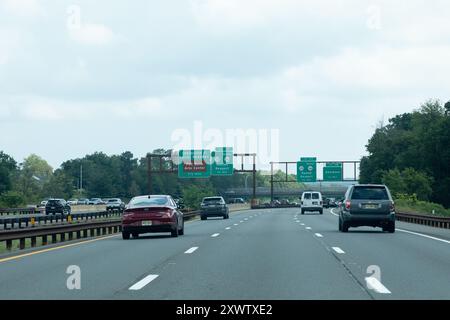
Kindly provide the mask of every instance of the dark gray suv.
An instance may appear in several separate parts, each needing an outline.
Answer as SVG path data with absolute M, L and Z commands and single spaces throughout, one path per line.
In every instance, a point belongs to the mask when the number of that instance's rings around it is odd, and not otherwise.
M 339 231 L 344 232 L 348 232 L 349 227 L 369 226 L 374 227 L 381 227 L 386 232 L 395 233 L 395 208 L 393 199 L 387 186 L 383 185 L 375 185 L 367 184 L 365 185 L 355 185 L 348 188 L 344 199 L 340 206 L 339 225 Z
M 225 219 L 229 219 L 229 208 L 226 203 L 223 197 L 208 197 L 204 198 L 201 204 L 201 220 L 205 220 L 209 217 L 222 217 Z

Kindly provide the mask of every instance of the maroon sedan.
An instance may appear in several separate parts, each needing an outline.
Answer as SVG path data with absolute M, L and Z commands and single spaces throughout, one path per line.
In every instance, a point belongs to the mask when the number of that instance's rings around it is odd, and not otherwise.
M 151 195 L 149 196 L 139 196 L 132 199 L 126 208 L 123 216 L 122 225 L 122 233 L 123 239 L 128 240 L 132 234 L 134 238 L 139 238 L 139 234 L 152 233 L 170 232 L 173 237 L 177 237 L 180 235 L 184 235 L 184 222 L 183 213 L 179 211 L 177 205 L 171 196 L 163 195 Z

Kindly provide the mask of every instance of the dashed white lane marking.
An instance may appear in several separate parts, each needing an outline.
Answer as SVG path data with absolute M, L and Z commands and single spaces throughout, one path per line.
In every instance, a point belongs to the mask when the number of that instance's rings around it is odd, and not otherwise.
M 419 236 L 430 239 L 442 242 L 449 244 L 450 244 L 450 241 L 443 239 L 419 233 L 406 230 L 396 228 L 398 229 L 395 230 L 402 232 Z
M 341 248 L 337 247 L 332 247 L 332 248 L 336 253 L 341 254 L 345 254 L 345 253 Z
M 248 218 L 243 219 L 246 221 L 248 221 Z
M 215 238 L 221 235 L 219 234 L 221 233 L 215 233 L 217 234 L 213 234 L 211 237 Z
M 245 221 L 241 220 L 240 223 L 243 223 Z
M 198 247 L 193 247 L 191 248 L 184 253 L 186 254 L 191 254 L 198 250 Z
M 136 291 L 140 290 L 160 276 L 157 275 L 150 275 L 135 284 L 131 287 L 128 289 L 132 291 Z
M 374 277 L 367 277 L 365 278 L 368 289 L 371 289 L 378 293 L 383 294 L 391 294 L 391 293 L 379 280 Z
M 323 238 L 323 235 L 319 233 L 315 233 L 315 236 L 321 238 Z
M 313 228 L 310 227 L 306 227 L 306 230 L 311 230 Z
M 230 230 L 231 228 L 232 227 L 227 227 L 226 230 Z
M 238 226 L 237 222 L 236 224 L 235 222 L 234 226 Z
M 303 223 L 299 224 L 302 226 L 305 226 L 305 224 Z

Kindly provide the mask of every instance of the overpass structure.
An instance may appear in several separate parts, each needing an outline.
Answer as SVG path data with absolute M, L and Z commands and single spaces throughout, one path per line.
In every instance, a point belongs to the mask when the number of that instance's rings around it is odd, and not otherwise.
M 348 181 L 332 183 L 321 182 L 304 184 L 300 184 L 294 187 L 274 187 L 273 190 L 270 186 L 264 187 L 256 187 L 256 197 L 272 197 L 276 198 L 283 197 L 289 197 L 300 196 L 305 191 L 320 191 L 324 197 L 331 198 L 339 198 L 343 197 L 348 187 L 356 183 L 356 181 Z M 233 188 L 225 191 L 224 196 L 228 198 L 250 198 L 253 194 L 253 188 Z

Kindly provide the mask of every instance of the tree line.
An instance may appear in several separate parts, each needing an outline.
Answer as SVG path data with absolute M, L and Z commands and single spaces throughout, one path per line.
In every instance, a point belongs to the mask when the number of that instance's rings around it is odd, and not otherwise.
M 378 127 L 367 145 L 368 156 L 362 158 L 360 170 L 360 183 L 383 183 L 389 186 L 393 194 L 399 197 L 409 196 L 424 201 L 429 201 L 441 204 L 447 208 L 450 208 L 450 101 L 443 105 L 440 101 L 430 100 L 425 103 L 418 109 L 412 112 L 398 115 L 389 120 L 389 124 Z
M 21 164 L 5 153 L 0 151 L 0 207 L 15 207 L 28 204 L 38 204 L 42 199 L 49 198 L 105 198 L 118 197 L 127 200 L 135 196 L 148 193 L 147 170 L 147 157 L 138 158 L 128 151 L 118 155 L 107 155 L 101 152 L 95 152 L 84 157 L 65 161 L 60 167 L 55 170 L 42 158 L 34 154 L 26 157 Z M 152 185 L 153 194 L 168 194 L 184 199 L 187 204 L 195 208 L 204 196 L 212 196 L 224 193 L 227 189 L 237 187 L 244 187 L 246 178 L 250 187 L 252 179 L 249 172 L 226 177 L 212 177 L 208 179 L 178 179 L 177 174 L 153 174 Z M 257 186 L 268 186 L 270 181 L 268 177 L 257 172 Z M 158 154 L 168 154 L 171 150 L 157 149 L 152 152 Z M 166 159 L 162 165 L 169 168 L 169 163 Z

